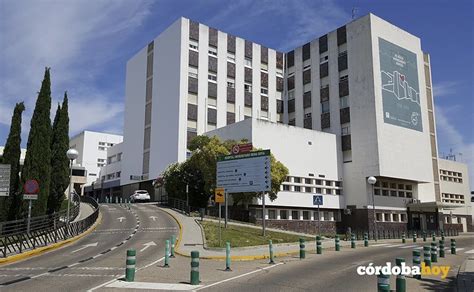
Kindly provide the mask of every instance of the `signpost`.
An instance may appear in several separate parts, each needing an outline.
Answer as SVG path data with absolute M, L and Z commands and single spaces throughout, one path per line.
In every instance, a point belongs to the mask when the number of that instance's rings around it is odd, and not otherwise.
M 271 167 L 270 150 L 264 150 L 245 153 L 241 153 L 242 145 L 234 145 L 232 152 L 237 154 L 218 157 L 216 180 L 217 185 L 224 189 L 224 193 L 226 205 L 226 216 L 225 220 L 227 223 L 227 194 L 235 193 L 262 192 L 262 220 L 263 234 L 265 237 L 265 192 L 271 191 Z M 247 150 L 252 148 L 247 146 Z
M 32 204 L 32 200 L 37 200 L 38 196 L 39 189 L 39 185 L 37 181 L 35 180 L 27 180 L 24 185 L 23 187 L 24 191 L 23 199 L 25 199 L 29 201 L 28 210 L 27 229 L 27 233 L 30 233 L 31 210 Z
M 215 190 L 215 202 L 218 203 L 219 211 L 219 247 L 221 243 L 221 203 L 222 203 L 227 200 L 224 199 L 226 199 L 224 194 L 225 192 L 224 188 L 217 187 Z M 226 211 L 227 213 L 227 210 Z M 227 224 L 227 221 L 226 222 Z
M 11 166 L 8 164 L 0 164 L 0 196 L 9 196 L 10 180 Z
M 313 195 L 313 205 L 317 205 L 318 211 L 318 235 L 320 235 L 320 205 L 324 204 L 323 203 L 323 196 L 321 195 Z
M 231 150 L 232 154 L 237 155 L 237 154 L 248 153 L 252 151 L 253 147 L 252 143 L 247 143 L 245 144 L 239 144 L 233 145 Z

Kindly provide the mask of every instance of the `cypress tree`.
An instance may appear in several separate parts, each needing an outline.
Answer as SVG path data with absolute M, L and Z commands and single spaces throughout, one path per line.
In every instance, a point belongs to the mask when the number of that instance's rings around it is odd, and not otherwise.
M 62 107 L 58 105 L 52 131 L 51 152 L 51 177 L 50 192 L 48 200 L 48 213 L 58 212 L 65 197 L 65 192 L 69 184 L 69 162 L 66 153 L 69 148 L 69 125 L 67 92 L 66 91 L 62 105 Z
M 26 180 L 33 179 L 38 181 L 40 190 L 36 201 L 33 201 L 32 208 L 32 216 L 44 215 L 46 211 L 49 193 L 51 173 L 51 121 L 50 117 L 51 103 L 51 97 L 50 68 L 46 68 L 41 88 L 39 92 L 31 122 L 27 145 L 27 151 L 21 176 L 21 182 L 23 185 Z
M 21 154 L 21 131 L 22 113 L 25 109 L 23 102 L 16 104 L 11 121 L 10 131 L 8 136 L 0 163 L 9 164 L 11 169 L 10 182 L 9 197 L 0 197 L 0 222 L 10 219 L 15 219 L 17 213 L 18 215 L 21 205 L 21 196 L 18 191 L 19 187 L 20 158 Z

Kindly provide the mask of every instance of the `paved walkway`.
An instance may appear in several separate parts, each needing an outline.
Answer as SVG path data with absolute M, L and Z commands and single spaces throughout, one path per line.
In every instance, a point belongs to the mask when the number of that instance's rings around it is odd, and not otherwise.
M 460 268 L 457 278 L 457 287 L 458 291 L 474 291 L 474 255 L 470 255 L 464 262 Z
M 87 217 L 93 213 L 94 211 L 94 209 L 90 204 L 81 202 L 78 216 L 71 222 L 76 222 L 81 220 Z
M 161 209 L 166 211 L 178 221 L 181 227 L 180 236 L 181 237 L 176 248 L 177 253 L 184 256 L 189 256 L 192 250 L 199 251 L 201 258 L 214 259 L 225 259 L 225 249 L 215 248 L 205 248 L 204 243 L 203 232 L 198 222 L 199 218 L 193 217 L 189 217 L 172 209 L 166 208 Z M 268 245 L 259 246 L 236 248 L 232 248 L 231 255 L 233 260 L 247 260 L 268 258 L 269 254 L 269 249 Z M 273 244 L 275 256 L 286 256 L 299 253 L 299 243 L 288 243 L 284 244 Z M 380 240 L 376 243 L 371 240 L 368 245 L 375 246 L 399 247 L 402 248 L 401 239 L 388 239 L 386 240 Z M 334 249 L 334 239 L 329 238 L 322 240 L 323 249 Z M 306 241 L 306 252 L 314 252 L 316 246 L 315 241 Z M 350 248 L 350 241 L 345 241 L 341 240 L 340 243 L 341 248 Z M 416 245 L 410 244 L 411 240 L 407 239 L 406 247 L 412 248 Z M 247 224 L 242 224 L 229 222 L 230 225 L 243 225 L 249 227 Z M 357 241 L 357 246 L 362 246 L 364 241 Z M 286 232 L 281 230 L 268 228 L 267 230 Z M 422 242 L 418 238 L 418 244 L 422 246 Z M 315 235 L 300 234 L 311 237 Z M 258 226 L 253 226 L 256 228 L 262 228 Z M 204 219 L 208 221 L 213 219 Z

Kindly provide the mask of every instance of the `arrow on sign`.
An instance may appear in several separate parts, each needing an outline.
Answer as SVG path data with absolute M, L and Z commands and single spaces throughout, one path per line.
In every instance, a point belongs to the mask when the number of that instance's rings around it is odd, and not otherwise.
M 156 216 L 151 216 L 148 218 L 150 218 L 154 221 L 156 221 L 157 216 L 156 218 Z
M 116 218 L 121 222 L 127 218 L 124 217 L 118 217 L 120 218 Z
M 143 248 L 139 251 L 142 252 L 148 248 L 148 247 L 152 246 L 156 246 L 156 242 L 155 244 L 153 241 L 149 242 L 144 244 L 144 248 Z
M 98 242 L 94 243 L 92 243 L 90 244 L 84 245 L 80 248 L 70 253 L 74 253 L 84 249 L 88 247 L 94 247 L 98 245 Z

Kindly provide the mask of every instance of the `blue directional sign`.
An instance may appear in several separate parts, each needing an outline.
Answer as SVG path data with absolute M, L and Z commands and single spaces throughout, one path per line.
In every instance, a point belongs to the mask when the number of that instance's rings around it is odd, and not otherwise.
M 323 196 L 321 195 L 313 195 L 313 205 L 323 205 Z

